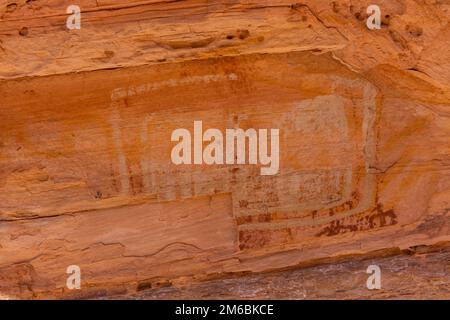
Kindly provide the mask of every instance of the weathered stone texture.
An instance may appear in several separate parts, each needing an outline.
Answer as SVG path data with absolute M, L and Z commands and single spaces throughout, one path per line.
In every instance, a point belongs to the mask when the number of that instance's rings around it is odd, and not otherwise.
M 82 0 L 82 30 L 69 30 L 65 28 L 66 8 L 70 1 L 0 1 L 0 298 L 130 297 L 145 298 L 309 298 L 448 298 L 450 178 L 450 36 L 449 32 L 450 4 L 446 1 L 377 1 L 383 12 L 381 30 L 367 30 L 365 9 L 373 1 L 223 1 L 213 0 L 157 1 Z M 171 132 L 179 127 L 193 130 L 194 120 L 202 120 L 204 128 L 280 128 L 280 169 L 277 175 L 261 176 L 259 165 L 174 165 L 171 161 Z M 367 264 L 379 261 L 385 273 L 383 291 L 368 291 L 365 286 Z M 65 288 L 66 267 L 75 264 L 82 268 L 82 290 L 74 292 Z

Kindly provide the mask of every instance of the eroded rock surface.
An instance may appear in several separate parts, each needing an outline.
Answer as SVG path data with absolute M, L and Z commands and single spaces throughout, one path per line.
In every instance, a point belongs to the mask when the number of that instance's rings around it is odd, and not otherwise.
M 365 10 L 371 1 L 222 1 L 82 1 L 82 29 L 69 31 L 65 25 L 67 1 L 0 1 L 0 298 L 96 298 L 101 297 L 182 298 L 189 294 L 199 298 L 343 298 L 374 297 L 449 298 L 448 265 L 450 189 L 450 124 L 449 3 L 445 1 L 377 1 L 383 13 L 381 30 L 367 30 Z M 192 129 L 195 120 L 202 120 L 204 128 L 280 129 L 280 167 L 277 175 L 261 176 L 259 165 L 173 165 L 171 133 L 178 128 Z M 378 262 L 387 273 L 384 291 L 369 291 L 365 286 L 367 264 Z M 66 267 L 77 264 L 82 270 L 82 290 L 73 291 L 66 289 Z M 299 274 L 307 278 L 304 282 L 292 282 Z M 402 280 L 413 273 L 413 281 Z

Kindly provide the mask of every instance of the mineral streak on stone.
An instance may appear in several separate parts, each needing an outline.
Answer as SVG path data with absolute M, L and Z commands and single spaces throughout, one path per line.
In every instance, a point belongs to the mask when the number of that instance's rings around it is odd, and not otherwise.
M 260 2 L 211 0 L 164 1 L 78 0 L 82 10 L 80 31 L 65 28 L 67 1 L 0 1 L 0 298 L 40 299 L 45 298 L 200 298 L 450 298 L 449 268 L 450 214 L 450 81 L 449 31 L 450 5 L 444 1 L 416 2 L 411 0 L 379 1 L 383 22 L 380 30 L 368 30 L 365 23 L 368 1 L 304 1 L 298 4 L 282 0 Z M 260 165 L 174 165 L 171 161 L 171 133 L 177 128 L 188 128 L 201 119 L 204 129 L 279 128 L 280 164 L 278 175 L 261 176 Z M 384 278 L 382 290 L 369 291 L 366 286 L 368 264 L 379 264 Z M 77 264 L 82 270 L 82 290 L 68 290 L 66 267 Z

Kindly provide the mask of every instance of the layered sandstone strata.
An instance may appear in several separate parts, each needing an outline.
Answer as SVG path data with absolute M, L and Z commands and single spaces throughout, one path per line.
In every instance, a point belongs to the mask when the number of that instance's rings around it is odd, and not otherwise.
M 449 298 L 449 291 L 450 123 L 449 4 L 444 1 L 377 1 L 383 13 L 381 30 L 368 30 L 365 23 L 368 1 L 207 1 L 81 1 L 81 30 L 68 30 L 65 23 L 69 1 L 0 1 L 0 296 L 7 298 L 86 298 L 127 296 L 137 298 L 221 297 L 262 298 L 305 298 L 408 297 Z M 280 154 L 278 174 L 266 176 L 260 174 L 260 165 L 173 165 L 171 133 L 178 128 L 191 128 L 198 119 L 207 128 L 279 129 Z M 368 264 L 380 264 L 386 282 L 381 291 L 368 291 L 365 285 Z M 82 290 L 66 289 L 66 267 L 77 264 L 82 270 Z

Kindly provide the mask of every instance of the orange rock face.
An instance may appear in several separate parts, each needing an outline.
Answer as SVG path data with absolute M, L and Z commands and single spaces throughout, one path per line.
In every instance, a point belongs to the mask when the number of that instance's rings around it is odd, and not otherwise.
M 450 121 L 449 6 L 446 2 L 380 1 L 382 29 L 370 30 L 366 27 L 368 1 L 306 1 L 297 4 L 272 0 L 260 4 L 243 1 L 81 1 L 81 30 L 66 29 L 67 1 L 0 1 L 0 298 L 185 298 L 190 296 L 200 298 L 449 298 Z M 183 127 L 193 134 L 195 121 L 202 121 L 203 133 L 209 129 L 279 130 L 277 173 L 262 175 L 263 163 L 250 163 L 250 139 L 246 140 L 246 163 L 174 164 L 172 132 Z M 384 283 L 380 290 L 367 290 L 367 265 L 380 265 Z M 68 265 L 81 269 L 81 289 L 70 290 L 66 285 Z M 200 141 L 202 151 L 210 143 Z

